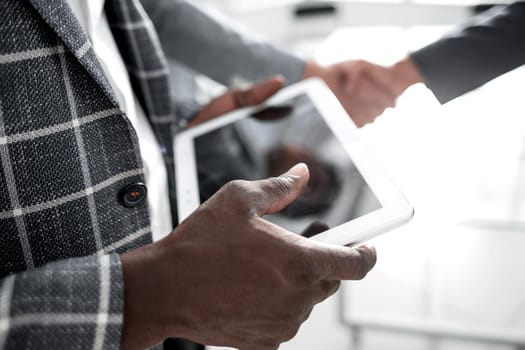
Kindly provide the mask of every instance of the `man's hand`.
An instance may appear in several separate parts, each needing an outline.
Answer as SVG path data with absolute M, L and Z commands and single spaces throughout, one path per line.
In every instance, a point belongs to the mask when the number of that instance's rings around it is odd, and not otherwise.
M 306 78 L 316 76 L 324 79 L 350 115 L 358 128 L 372 122 L 388 108 L 394 108 L 398 97 L 410 86 L 423 80 L 422 76 L 409 57 L 389 67 L 380 66 L 363 60 L 349 61 L 322 67 L 312 61 L 307 64 L 303 77 Z
M 292 338 L 309 315 L 314 306 L 334 293 L 342 280 L 362 279 L 374 265 L 376 260 L 375 249 L 366 247 L 349 248 L 318 243 L 285 230 L 265 220 L 262 216 L 280 211 L 296 199 L 308 181 L 309 175 L 307 167 L 301 163 L 282 176 L 254 182 L 235 181 L 226 185 L 205 203 L 164 240 L 122 255 L 125 286 L 124 328 L 122 344 L 124 349 L 137 349 L 151 346 L 168 337 L 180 337 L 211 345 L 236 347 L 242 350 L 276 350 L 279 344 Z
M 239 108 L 250 106 L 255 106 L 261 104 L 278 91 L 284 86 L 284 79 L 281 77 L 274 77 L 245 90 L 241 89 L 234 89 L 227 92 L 223 95 L 214 99 L 206 106 L 199 113 L 188 126 L 193 127 L 221 115 L 235 110 Z

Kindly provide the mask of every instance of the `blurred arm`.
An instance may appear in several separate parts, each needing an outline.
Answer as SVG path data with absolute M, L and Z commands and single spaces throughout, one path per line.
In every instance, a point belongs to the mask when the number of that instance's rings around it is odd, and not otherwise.
M 518 1 L 488 16 L 481 16 L 476 23 L 451 36 L 446 37 L 411 54 L 410 58 L 424 77 L 425 84 L 433 91 L 441 103 L 445 103 L 467 92 L 472 90 L 497 77 L 525 63 L 525 1 Z
M 389 107 L 394 107 L 396 99 L 410 86 L 422 82 L 432 90 L 441 103 L 445 103 L 484 84 L 489 81 L 525 63 L 525 1 L 518 1 L 497 12 L 478 18 L 477 23 L 469 26 L 456 34 L 445 37 L 417 51 L 390 67 L 385 67 L 361 60 L 343 62 L 327 68 L 323 72 L 336 72 L 335 78 L 324 79 L 332 82 L 332 87 L 356 124 L 361 126 L 372 122 Z M 306 73 L 321 75 L 316 67 L 307 66 Z
M 248 34 L 246 29 L 232 24 L 228 19 L 215 12 L 206 11 L 185 0 L 140 0 L 154 23 L 164 49 L 168 57 L 227 86 L 231 86 L 235 79 L 251 82 L 261 80 L 278 74 L 283 76 L 287 83 L 293 83 L 300 80 L 305 66 L 305 62 L 292 55 L 286 53 Z

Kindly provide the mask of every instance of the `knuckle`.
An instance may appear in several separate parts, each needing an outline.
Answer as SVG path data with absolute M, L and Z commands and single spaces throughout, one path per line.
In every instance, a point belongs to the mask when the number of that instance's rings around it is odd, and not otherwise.
M 249 191 L 249 183 L 248 181 L 240 180 L 233 180 L 224 185 L 221 191 L 221 194 L 232 198 L 233 199 L 241 200 L 246 197 L 246 196 Z
M 270 335 L 265 335 L 256 340 L 256 346 L 271 349 L 277 349 L 282 341 L 283 340 L 278 339 L 278 337 Z
M 336 281 L 334 282 L 333 282 L 331 287 L 328 293 L 328 295 L 329 297 L 335 294 L 339 291 L 341 284 L 341 282 L 340 281 Z
M 243 107 L 252 105 L 257 104 L 257 95 L 254 89 L 248 89 L 246 90 L 235 90 L 233 93 L 234 99 L 237 106 L 238 107 Z
M 224 189 L 228 192 L 234 192 L 234 193 L 245 190 L 247 186 L 247 181 L 241 180 L 232 180 L 234 181 L 229 181 L 224 187 Z
M 244 97 L 245 97 L 245 104 L 248 105 L 252 105 L 257 104 L 259 99 L 257 94 L 255 90 L 253 89 L 251 89 L 247 91 Z
M 266 340 L 268 341 L 264 341 L 260 344 L 265 348 L 270 349 L 278 349 L 280 345 L 281 342 L 273 340 Z
M 313 306 L 311 307 L 307 310 L 306 311 L 302 316 L 301 319 L 301 324 L 308 320 L 310 318 L 311 314 L 313 311 Z
M 294 337 L 297 333 L 301 325 L 304 321 L 304 317 L 298 313 L 292 316 L 289 316 L 280 320 L 280 321 L 275 323 L 272 327 L 271 331 L 275 338 L 279 343 L 288 341 Z
M 327 296 L 325 297 L 329 297 L 336 293 L 339 290 L 341 283 L 340 281 L 323 281 L 321 286 L 323 293 Z
M 284 341 L 286 341 L 290 340 L 296 336 L 300 328 L 300 324 L 295 324 L 292 326 L 288 327 L 284 329 L 281 335 L 281 339 Z
M 258 192 L 255 186 L 251 182 L 243 180 L 233 180 L 224 185 L 218 193 L 219 197 L 218 205 L 223 209 L 229 208 L 228 209 L 242 214 L 249 213 L 251 209 L 254 199 L 258 197 Z
M 239 89 L 232 89 L 231 92 L 236 107 L 243 107 L 246 105 L 245 100 L 245 90 Z

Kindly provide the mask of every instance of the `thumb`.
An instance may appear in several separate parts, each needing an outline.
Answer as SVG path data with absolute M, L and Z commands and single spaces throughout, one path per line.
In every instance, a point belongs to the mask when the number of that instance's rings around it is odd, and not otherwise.
M 303 163 L 299 163 L 293 167 L 281 176 L 253 182 L 254 186 L 257 188 L 256 195 L 256 199 L 253 208 L 259 216 L 275 213 L 280 211 L 297 199 L 308 182 L 309 176 L 309 171 L 307 165 Z

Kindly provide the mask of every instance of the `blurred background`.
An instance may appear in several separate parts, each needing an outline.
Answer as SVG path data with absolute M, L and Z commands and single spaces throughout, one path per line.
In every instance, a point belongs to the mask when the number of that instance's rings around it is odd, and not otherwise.
M 373 240 L 379 256 L 378 265 L 365 281 L 344 284 L 338 294 L 316 308 L 295 339 L 280 347 L 285 350 L 314 349 L 347 350 L 490 350 L 525 350 L 525 160 L 525 101 L 524 97 L 525 69 L 518 69 L 443 107 L 423 85 L 411 87 L 401 98 L 396 109 L 387 111 L 375 123 L 359 130 L 363 139 L 416 209 L 416 216 L 410 224 Z M 393 63 L 411 51 L 433 41 L 489 7 L 506 1 L 483 2 L 462 0 L 318 1 L 268 0 L 194 0 L 224 12 L 247 28 L 279 46 L 284 47 L 303 57 L 313 58 L 324 64 L 350 59 L 365 59 L 382 64 Z M 197 94 L 204 100 L 222 88 L 200 77 L 196 80 L 189 74 L 178 72 L 178 83 L 186 89 L 176 94 Z M 187 89 L 189 80 L 194 81 L 192 92 Z

